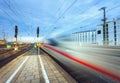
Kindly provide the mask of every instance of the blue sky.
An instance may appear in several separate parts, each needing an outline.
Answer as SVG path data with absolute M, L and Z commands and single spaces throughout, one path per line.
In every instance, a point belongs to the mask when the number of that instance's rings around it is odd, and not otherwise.
M 6 39 L 7 37 L 8 41 L 13 41 L 15 40 L 14 35 L 14 26 L 17 25 L 19 29 L 18 40 L 27 41 L 33 41 L 34 43 L 36 36 L 36 29 L 39 25 L 40 29 L 40 39 L 53 38 L 57 38 L 55 37 L 59 36 L 72 33 L 74 32 L 87 30 L 90 29 L 95 29 L 97 24 L 103 23 L 101 21 L 101 20 L 103 16 L 103 11 L 101 11 L 97 10 L 104 6 L 108 8 L 106 9 L 107 13 L 107 16 L 108 20 L 115 18 L 120 17 L 120 12 L 119 14 L 120 8 L 120 1 L 118 0 L 0 0 L 0 39 L 4 38 L 3 37 L 3 32 L 7 33 L 6 34 Z

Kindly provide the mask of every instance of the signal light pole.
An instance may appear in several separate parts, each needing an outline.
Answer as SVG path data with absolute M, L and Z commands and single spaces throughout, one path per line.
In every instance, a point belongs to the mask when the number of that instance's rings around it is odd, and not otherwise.
M 37 37 L 39 37 L 39 27 L 37 27 Z
M 17 40 L 18 31 L 18 27 L 19 26 L 15 25 L 15 36 L 14 36 L 16 39 L 15 51 L 16 50 L 18 50 L 17 44 L 18 44 Z
M 17 25 L 15 25 L 15 33 L 16 43 L 17 41 L 18 29 Z
M 39 25 L 37 28 L 37 33 L 36 31 L 37 35 L 37 46 L 38 50 L 38 54 L 39 56 L 40 52 L 38 45 L 39 45 L 38 39 L 39 37 Z

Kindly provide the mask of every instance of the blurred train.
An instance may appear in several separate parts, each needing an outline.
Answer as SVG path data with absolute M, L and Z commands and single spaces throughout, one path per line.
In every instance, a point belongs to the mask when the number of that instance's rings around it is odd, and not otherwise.
M 46 43 L 47 45 L 40 48 L 46 52 L 62 66 L 68 73 L 78 81 L 78 83 L 119 83 L 120 81 L 120 74 L 119 70 L 120 70 L 119 64 L 120 60 L 120 50 L 119 52 L 120 46 L 120 19 L 117 19 L 112 21 L 107 22 L 107 29 L 108 33 L 107 36 L 108 42 L 107 40 L 107 45 L 104 44 L 104 31 L 103 26 L 102 24 L 98 25 L 96 30 L 93 30 L 81 31 L 55 38 L 48 39 Z M 79 61 L 79 63 L 77 62 L 75 61 Z
M 98 47 L 119 47 L 120 45 L 120 19 L 118 18 L 111 21 L 108 21 L 106 25 L 107 31 L 107 40 L 105 45 L 105 32 L 103 28 L 103 24 L 100 24 L 96 26 L 98 28 L 91 30 L 83 31 L 79 31 L 66 35 L 62 36 L 52 39 L 48 39 L 48 43 L 51 45 L 55 45 L 63 47 L 72 48 L 87 47 L 93 47 L 91 46 Z

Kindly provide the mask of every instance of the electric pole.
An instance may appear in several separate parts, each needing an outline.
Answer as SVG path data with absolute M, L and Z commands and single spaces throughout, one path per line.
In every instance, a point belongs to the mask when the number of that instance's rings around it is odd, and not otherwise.
M 103 43 L 106 47 L 108 44 L 108 27 L 106 27 L 107 23 L 106 22 L 107 18 L 106 17 L 106 7 L 103 7 L 98 10 L 103 10 L 103 20 L 102 18 L 103 24 Z
M 16 38 L 16 45 L 14 50 L 18 50 L 18 44 L 17 40 L 18 32 L 18 27 L 19 26 L 15 25 L 15 33 L 14 37 Z

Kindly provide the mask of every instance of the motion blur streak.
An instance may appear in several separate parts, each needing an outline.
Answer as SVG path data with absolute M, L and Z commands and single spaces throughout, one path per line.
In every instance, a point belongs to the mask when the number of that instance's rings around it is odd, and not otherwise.
M 53 51 L 54 51 L 62 55 L 63 56 L 64 56 L 76 62 L 78 62 L 78 63 L 88 67 L 94 70 L 96 70 L 96 71 L 108 76 L 109 77 L 119 81 L 120 83 L 120 76 L 117 75 L 107 71 L 106 70 L 99 67 L 95 66 L 94 65 L 89 63 L 89 62 L 78 59 L 64 52 L 52 47 L 52 46 L 45 45 L 44 47 L 45 47 L 52 50 Z

